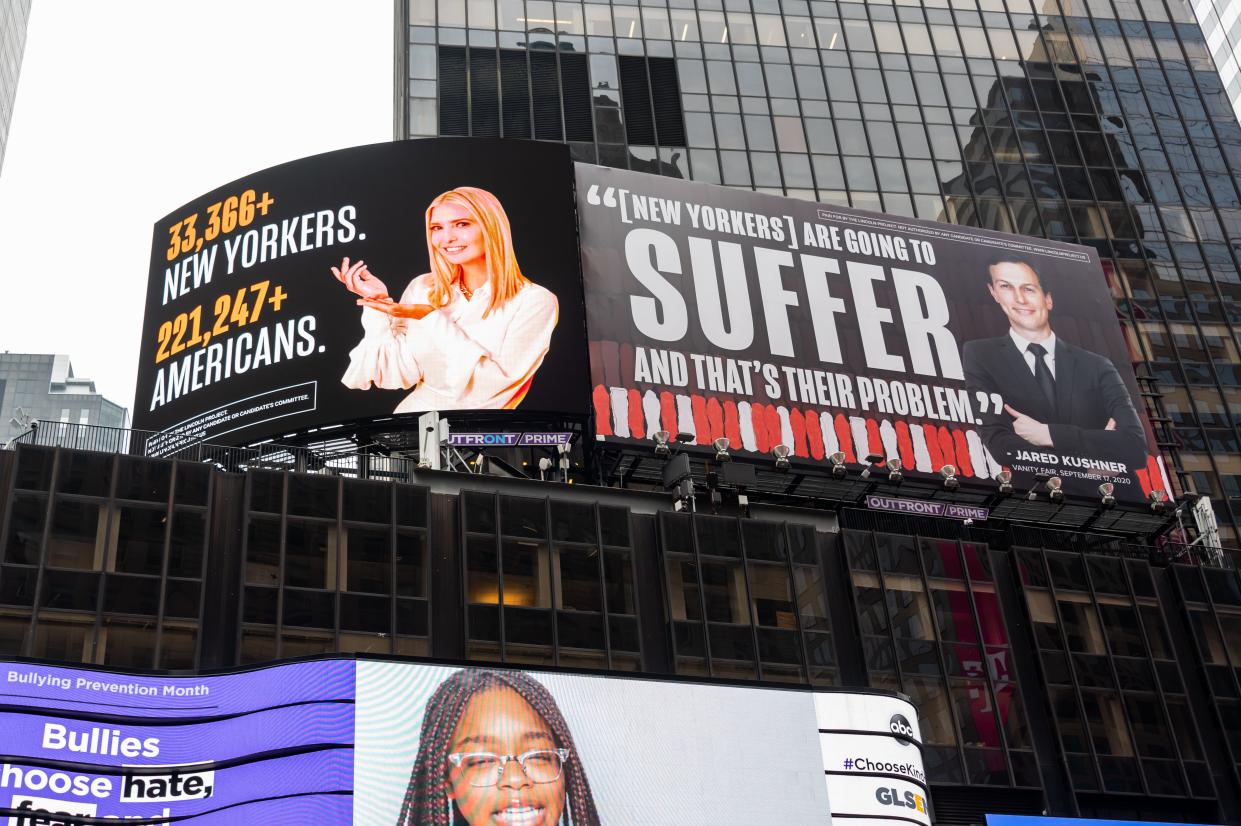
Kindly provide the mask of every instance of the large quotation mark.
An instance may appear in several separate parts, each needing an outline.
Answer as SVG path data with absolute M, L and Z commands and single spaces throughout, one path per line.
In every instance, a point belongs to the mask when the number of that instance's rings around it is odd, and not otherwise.
M 599 184 L 592 184 L 588 191 L 587 200 L 590 205 L 596 206 L 601 203 L 605 206 L 611 208 L 616 207 L 617 203 L 614 187 L 607 187 L 604 191 L 602 199 L 599 196 Z
M 975 396 L 978 406 L 978 412 L 982 414 L 995 413 L 999 413 L 1003 411 L 1004 403 L 1001 395 L 996 393 L 987 394 L 985 391 L 976 391 Z M 977 423 L 981 424 L 981 420 Z

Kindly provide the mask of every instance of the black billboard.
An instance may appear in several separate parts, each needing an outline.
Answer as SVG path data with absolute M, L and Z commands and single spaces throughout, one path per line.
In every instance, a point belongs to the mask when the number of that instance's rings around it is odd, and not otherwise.
M 174 211 L 155 226 L 134 412 L 134 428 L 166 432 L 146 446 L 154 454 L 189 441 L 239 443 L 324 424 L 408 413 L 477 410 L 579 415 L 585 412 L 587 368 L 571 167 L 567 146 L 532 142 L 438 139 L 380 144 L 333 152 L 276 166 L 232 182 Z
M 950 465 L 959 479 L 992 479 L 1006 469 L 1014 484 L 1028 487 L 1044 476 L 1061 478 L 1065 491 L 1096 496 L 1099 485 L 1113 483 L 1116 497 L 1137 501 L 1167 486 L 1099 258 L 1087 247 L 848 209 L 756 193 L 578 164 L 577 183 L 596 427 L 600 438 L 624 443 L 650 439 L 658 432 L 687 434 L 700 446 L 725 437 L 729 452 L 765 456 L 782 444 L 793 461 L 820 463 L 839 453 L 853 466 L 871 456 L 898 460 L 904 472 L 934 474 Z

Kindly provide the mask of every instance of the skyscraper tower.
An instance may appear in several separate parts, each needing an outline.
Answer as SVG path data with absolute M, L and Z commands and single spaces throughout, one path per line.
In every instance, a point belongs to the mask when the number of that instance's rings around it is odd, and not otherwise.
M 1238 56 L 1241 45 L 1241 4 L 1232 0 L 1200 0 L 1192 4 L 1212 55 L 1235 111 L 1241 111 L 1241 66 Z
M 31 4 L 31 0 L 11 0 L 0 6 L 0 166 L 2 166 L 13 112 Z
M 397 137 L 444 135 L 505 136 L 569 142 L 575 159 L 862 208 L 1086 244 L 1098 249 L 1165 458 L 1181 488 L 1209 494 L 1216 503 L 1224 545 L 1236 545 L 1241 521 L 1241 338 L 1241 196 L 1241 130 L 1202 28 L 1187 0 L 909 0 L 820 2 L 816 0 L 660 0 L 639 5 L 524 0 L 474 0 L 464 3 L 399 2 Z

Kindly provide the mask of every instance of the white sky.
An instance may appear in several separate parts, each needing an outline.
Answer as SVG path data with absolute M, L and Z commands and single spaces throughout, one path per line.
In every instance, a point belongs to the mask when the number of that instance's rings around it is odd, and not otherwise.
M 392 139 L 394 8 L 390 0 L 34 0 L 12 125 L 0 180 L 0 351 L 69 354 L 77 376 L 95 379 L 99 392 L 131 409 L 153 223 L 188 200 L 250 172 L 317 152 Z

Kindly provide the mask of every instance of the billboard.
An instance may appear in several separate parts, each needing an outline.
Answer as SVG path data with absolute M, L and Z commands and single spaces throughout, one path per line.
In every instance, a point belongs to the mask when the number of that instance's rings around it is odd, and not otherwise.
M 514 411 L 585 414 L 587 373 L 571 167 L 566 146 L 531 142 L 437 139 L 352 148 L 287 163 L 241 178 L 175 210 L 155 225 L 134 409 L 134 428 L 165 432 L 146 445 L 150 453 L 166 453 L 195 440 L 237 444 L 322 424 L 436 410 Z
M 357 679 L 357 736 L 354 823 L 516 824 L 537 826 L 614 824 L 831 823 L 834 814 L 851 824 L 930 823 L 916 712 L 910 703 L 890 695 L 817 692 L 359 660 Z
M 352 800 L 354 717 L 354 662 L 322 661 L 284 665 L 221 676 L 155 677 L 12 662 L 0 663 L 0 681 L 5 695 L 0 710 L 0 731 L 4 732 L 4 756 L 0 765 L 0 817 L 8 826 L 101 823 L 129 820 L 205 824 L 266 823 L 348 823 Z
M 986 814 L 986 826 L 1190 826 L 1189 824 L 1179 823 L 1148 821 L 1126 821 L 1093 819 L 1081 818 Z
M 1031 485 L 1037 474 L 1061 477 L 1065 491 L 1096 496 L 1099 484 L 1111 482 L 1117 498 L 1141 500 L 1153 489 L 1169 490 L 1098 258 L 1091 248 L 829 206 L 727 188 L 577 164 L 577 191 L 592 375 L 592 400 L 599 439 L 626 442 L 650 439 L 655 432 L 688 433 L 699 446 L 725 436 L 733 453 L 766 454 L 777 445 L 787 445 L 793 461 L 818 462 L 838 451 L 852 464 L 872 455 L 898 458 L 906 472 L 934 473 L 951 464 L 961 479 L 990 479 L 1006 468 L 1017 485 Z
M 268 823 L 556 826 L 612 824 L 831 823 L 833 814 L 852 824 L 931 823 L 915 707 L 895 695 L 765 688 L 389 661 L 328 658 L 207 676 L 161 677 L 0 661 L 6 698 L 0 712 L 6 754 L 0 758 L 0 817 L 10 826 L 102 824 L 122 819 L 146 823 Z

